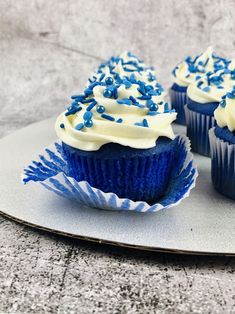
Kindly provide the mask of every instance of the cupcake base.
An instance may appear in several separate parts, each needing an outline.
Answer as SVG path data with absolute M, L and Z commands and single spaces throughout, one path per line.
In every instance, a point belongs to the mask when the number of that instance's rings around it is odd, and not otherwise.
M 148 149 L 135 149 L 117 144 L 111 143 L 104 145 L 97 151 L 83 151 L 74 148 L 62 143 L 63 155 L 67 163 L 69 175 L 78 181 L 86 181 L 92 186 L 106 192 L 112 192 L 123 198 L 129 198 L 135 201 L 142 200 L 152 204 L 157 199 L 163 196 L 168 186 L 174 162 L 178 165 L 178 160 L 179 156 L 178 151 L 178 140 L 172 140 L 163 137 L 158 139 L 155 147 Z
M 181 200 L 188 196 L 190 191 L 195 185 L 197 174 L 197 170 L 193 160 L 193 156 L 190 151 L 190 147 L 189 140 L 184 136 L 181 135 L 176 138 L 178 142 L 179 161 L 178 164 L 174 164 L 171 174 L 171 179 L 163 197 L 159 198 L 151 205 L 143 201 L 134 202 L 133 200 L 126 198 L 120 198 L 115 194 L 111 192 L 107 193 L 93 187 L 86 181 L 77 181 L 68 175 L 68 169 L 66 161 L 64 160 L 62 146 L 59 141 L 55 143 L 50 147 L 45 149 L 43 153 L 39 156 L 38 161 L 34 161 L 24 170 L 24 174 L 22 180 L 24 184 L 31 182 L 35 182 L 40 184 L 47 189 L 62 197 L 77 201 L 79 203 L 93 207 L 109 210 L 115 210 L 143 212 L 155 212 L 179 204 Z
M 219 138 L 215 134 L 215 128 L 212 128 L 209 132 L 210 145 L 211 149 L 211 169 L 212 181 L 215 188 L 218 192 L 234 200 L 235 200 L 235 144 L 231 144 L 228 142 Z
M 187 135 L 189 138 L 191 142 L 191 146 L 192 150 L 193 151 L 202 155 L 206 156 L 210 156 L 210 147 L 208 133 L 209 129 L 215 126 L 215 120 L 213 116 L 202 113 L 196 112 L 192 110 L 189 109 L 187 105 L 185 107 L 185 111 L 187 130 Z
M 181 88 L 177 85 L 175 84 L 171 87 L 170 92 L 170 96 L 172 108 L 176 110 L 177 114 L 177 119 L 176 117 L 175 123 L 182 124 L 180 125 L 185 125 L 186 121 L 185 120 L 185 115 L 184 106 L 186 105 L 187 101 L 187 93 L 186 95 L 187 88 L 185 87 L 181 87 Z

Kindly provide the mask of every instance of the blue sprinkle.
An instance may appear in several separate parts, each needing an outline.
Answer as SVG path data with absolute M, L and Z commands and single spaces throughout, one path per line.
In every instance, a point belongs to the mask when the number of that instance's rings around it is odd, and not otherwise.
M 93 124 L 92 120 L 88 120 L 84 121 L 84 123 L 85 127 L 89 128 L 93 126 Z
M 146 119 L 143 119 L 143 126 L 145 127 L 149 127 L 148 124 L 148 123 Z
M 99 79 L 100 83 L 102 81 L 105 76 L 105 74 L 103 72 Z
M 108 85 L 112 85 L 113 84 L 113 80 L 112 77 L 108 77 L 105 79 L 105 83 Z
M 207 86 L 203 88 L 204 93 L 205 92 L 209 92 L 210 91 L 210 87 L 208 86 Z
M 77 107 L 79 108 L 75 108 L 70 110 L 65 113 L 65 117 L 66 116 L 72 115 L 80 111 L 81 109 L 82 111 L 82 107 Z
M 91 111 L 86 111 L 83 116 L 83 119 L 86 120 L 90 120 L 91 119 L 93 114 L 92 113 Z
M 170 104 L 166 103 L 164 105 L 164 111 L 165 113 L 169 112 L 169 105 Z
M 199 81 L 197 85 L 198 88 L 200 88 L 203 83 L 203 81 Z
M 151 112 L 152 111 L 157 111 L 158 109 L 158 105 L 154 103 L 152 103 L 149 108 Z
M 150 73 L 149 71 L 148 78 L 149 82 L 151 82 L 157 79 L 156 78 L 151 72 Z
M 113 95 L 114 99 L 117 99 L 118 97 L 118 92 L 117 87 L 114 87 L 113 90 Z
M 127 98 L 125 98 L 121 100 L 117 100 L 117 102 L 118 104 L 122 104 L 131 105 L 131 100 Z
M 148 127 L 148 123 L 146 119 L 142 119 L 144 120 L 142 122 L 138 122 L 133 125 L 135 125 L 143 127 Z
M 217 86 L 218 89 L 223 89 L 225 87 L 221 86 Z
M 226 106 L 226 102 L 224 98 L 220 103 L 220 106 L 223 108 L 227 107 Z
M 154 96 L 154 95 L 157 96 L 161 95 L 162 91 L 161 89 L 157 89 L 155 90 L 151 90 L 149 91 L 149 95 Z
M 72 94 L 71 99 L 80 99 L 81 98 L 82 99 L 86 96 L 82 94 L 78 95 L 73 95 Z
M 145 96 L 146 95 L 145 91 L 140 88 L 137 89 L 141 95 Z
M 94 101 L 94 98 L 89 98 L 91 99 L 86 99 L 80 101 L 84 104 L 86 104 Z
M 136 81 L 135 76 L 134 74 L 131 74 L 129 79 L 131 83 L 132 82 L 135 82 Z
M 60 126 L 60 128 L 64 129 L 65 127 L 64 123 L 61 123 Z
M 228 92 L 226 95 L 226 97 L 230 99 L 234 99 L 235 98 L 235 94 L 231 92 Z
M 149 92 L 151 90 L 153 90 L 153 86 L 149 85 L 146 86 L 146 91 Z
M 79 104 L 75 101 L 71 103 L 72 108 L 73 106 L 77 106 Z
M 92 110 L 94 107 L 95 105 L 96 107 L 97 102 L 95 101 L 91 103 L 86 109 L 88 111 Z
M 76 125 L 75 128 L 77 130 L 81 130 L 84 126 L 84 124 L 82 123 L 80 123 Z
M 115 122 L 120 123 L 122 123 L 123 119 L 122 121 L 122 118 L 120 118 Z
M 129 98 L 132 102 L 133 104 L 137 104 L 138 103 L 136 99 L 132 96 L 129 97 Z
M 140 97 L 138 97 L 138 99 L 143 100 L 147 100 L 151 99 L 152 96 L 150 95 L 144 95 Z
M 199 75 L 198 74 L 195 78 L 195 80 L 197 80 L 201 79 L 201 76 Z
M 101 105 L 99 105 L 96 107 L 96 111 L 101 114 L 102 113 L 106 112 L 105 111 L 105 107 Z
M 122 83 L 124 84 L 126 89 L 130 88 L 132 85 L 132 84 L 129 80 L 125 79 L 124 79 Z
M 101 117 L 110 121 L 115 121 L 115 119 L 111 116 L 103 113 L 102 115 L 101 113 Z
M 206 63 L 205 61 L 204 67 L 206 67 L 209 61 L 209 58 L 207 58 Z
M 109 89 L 105 89 L 103 92 L 103 96 L 107 98 L 110 98 L 112 95 L 112 91 Z

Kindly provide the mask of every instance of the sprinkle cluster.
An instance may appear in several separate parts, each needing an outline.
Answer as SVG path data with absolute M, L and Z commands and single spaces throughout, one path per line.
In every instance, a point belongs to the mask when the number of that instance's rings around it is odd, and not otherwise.
M 206 67 L 210 59 L 211 58 L 207 58 L 204 62 L 199 58 L 203 55 L 202 54 L 198 56 L 197 56 L 193 59 L 192 57 L 188 56 L 185 60 L 185 61 L 187 65 L 188 73 L 186 76 L 186 78 L 190 76 L 193 72 L 193 74 L 198 73 L 198 74 L 195 79 L 197 80 L 199 79 L 206 74 Z M 213 66 L 213 73 L 214 73 L 220 70 L 228 68 L 228 67 L 231 62 L 232 61 L 227 60 L 224 58 L 212 54 Z M 176 72 L 179 68 L 179 65 L 177 65 L 172 72 L 172 73 L 176 78 Z
M 135 74 L 131 74 L 131 76 L 122 78 L 115 72 L 114 78 L 110 77 L 101 76 L 99 80 L 95 79 L 90 84 L 84 91 L 83 94 L 80 94 L 71 96 L 72 102 L 65 113 L 66 116 L 77 114 L 82 110 L 82 105 L 86 105 L 86 110 L 83 114 L 83 122 L 75 126 L 75 129 L 79 131 L 85 127 L 90 129 L 93 125 L 93 120 L 92 120 L 94 109 L 99 114 L 101 119 L 104 119 L 112 122 L 121 123 L 124 121 L 120 118 L 116 119 L 114 117 L 106 113 L 106 109 L 104 105 L 98 104 L 94 97 L 93 89 L 97 86 L 103 86 L 104 88 L 103 95 L 105 98 L 116 99 L 117 104 L 122 105 L 134 106 L 144 109 L 148 109 L 147 115 L 155 115 L 159 114 L 158 110 L 160 105 L 164 105 L 164 112 L 167 113 L 174 112 L 174 110 L 170 110 L 168 104 L 161 101 L 158 104 L 153 101 L 152 97 L 161 95 L 163 90 L 159 83 L 155 88 L 151 85 L 146 84 L 146 83 L 135 78 Z M 136 98 L 132 96 L 126 98 L 119 98 L 119 88 L 125 85 L 125 89 L 129 89 L 133 84 L 137 85 L 137 89 L 140 95 Z M 140 122 L 138 121 L 134 124 L 137 126 L 148 127 L 148 123 L 146 119 Z M 66 126 L 61 125 L 61 129 Z M 145 104 L 140 104 L 140 101 Z
M 228 92 L 223 96 L 222 97 L 222 101 L 221 99 L 220 106 L 223 108 L 227 107 L 226 106 L 226 98 L 233 99 L 235 99 L 235 84 L 232 88 L 232 90 Z
M 91 128 L 93 125 L 93 115 L 98 114 L 100 119 L 103 119 L 111 122 L 122 123 L 123 119 L 114 117 L 108 113 L 104 105 L 96 101 L 93 90 L 97 86 L 103 86 L 103 97 L 115 100 L 118 105 L 136 106 L 141 109 L 145 109 L 145 115 L 148 108 L 147 115 L 151 116 L 159 114 L 159 105 L 162 108 L 164 113 L 176 112 L 174 110 L 170 110 L 168 103 L 162 101 L 156 102 L 153 97 L 162 95 L 164 91 L 161 85 L 156 81 L 156 77 L 151 70 L 153 68 L 147 67 L 134 55 L 129 52 L 127 55 L 127 61 L 121 56 L 117 57 L 113 57 L 108 61 L 100 65 L 97 72 L 97 75 L 93 75 L 89 80 L 88 86 L 84 89 L 83 93 L 71 96 L 72 101 L 64 115 L 66 116 L 82 114 L 83 121 L 75 126 L 76 131 L 80 131 L 86 128 Z M 121 87 L 127 89 L 131 88 L 135 84 L 140 96 L 136 97 L 131 96 L 124 98 L 119 96 L 119 88 Z M 137 121 L 133 125 L 144 127 L 149 127 L 147 119 L 143 119 L 142 121 Z M 115 68 L 119 63 L 126 74 L 121 76 L 115 70 Z M 145 82 L 137 78 L 136 73 L 141 74 L 143 71 L 145 74 Z M 61 123 L 60 127 L 65 130 L 65 125 Z M 107 68 L 108 68 L 110 75 L 106 76 Z M 146 84 L 146 74 L 147 72 L 147 82 Z M 152 84 L 153 81 L 156 84 Z
M 200 79 L 197 83 L 197 87 L 205 92 L 210 92 L 212 86 L 216 86 L 217 89 L 224 89 L 223 83 L 224 81 L 225 76 L 229 77 L 230 80 L 235 80 L 235 70 L 223 69 L 225 70 L 220 71 L 215 73 L 211 72 L 206 73 L 206 74 L 201 81 Z

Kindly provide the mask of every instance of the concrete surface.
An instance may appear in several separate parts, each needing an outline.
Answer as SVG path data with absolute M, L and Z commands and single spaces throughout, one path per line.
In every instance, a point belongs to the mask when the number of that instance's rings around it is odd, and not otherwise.
M 126 50 L 132 51 L 149 63 L 155 65 L 161 82 L 168 88 L 170 81 L 170 71 L 175 64 L 188 54 L 198 53 L 205 49 L 209 44 L 213 44 L 219 54 L 230 57 L 235 56 L 235 42 L 234 38 L 235 24 L 234 16 L 235 2 L 223 0 L 208 1 L 166 0 L 150 1 L 101 0 L 57 1 L 47 0 L 18 1 L 0 0 L 0 136 L 4 136 L 30 123 L 58 114 L 68 103 L 68 95 L 81 89 L 91 71 L 103 60 L 116 53 Z M 33 230 L 0 217 L 0 313 L 204 313 L 235 313 L 235 284 L 234 280 L 235 258 L 193 257 L 148 253 L 88 243 L 64 238 Z

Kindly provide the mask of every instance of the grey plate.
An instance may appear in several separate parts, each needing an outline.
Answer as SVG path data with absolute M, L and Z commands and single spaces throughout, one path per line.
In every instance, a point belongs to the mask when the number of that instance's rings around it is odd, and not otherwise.
M 198 165 L 199 175 L 196 188 L 191 191 L 190 197 L 182 201 L 181 205 L 159 212 L 150 214 L 121 212 L 113 212 L 84 207 L 68 200 L 58 197 L 36 184 L 22 185 L 20 179 L 20 175 L 25 165 L 55 139 L 54 127 L 54 119 L 50 119 L 29 126 L 15 133 L 0 140 L 0 196 L 0 207 L 1 213 L 23 223 L 42 229 L 69 236 L 118 245 L 133 247 L 143 249 L 186 253 L 231 255 L 235 254 L 235 203 L 214 191 L 210 178 L 210 159 L 202 156 L 195 156 Z M 178 131 L 182 132 L 183 128 L 176 127 Z

